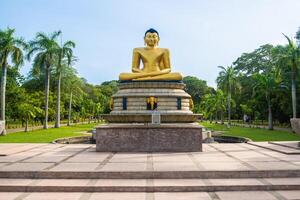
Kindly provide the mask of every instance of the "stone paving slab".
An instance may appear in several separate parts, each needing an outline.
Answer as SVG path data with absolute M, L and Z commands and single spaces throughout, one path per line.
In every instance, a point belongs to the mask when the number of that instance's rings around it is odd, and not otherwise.
M 146 184 L 147 180 L 145 179 L 98 179 L 94 185 L 92 186 L 130 186 L 134 187 L 141 186 L 146 186 Z
M 176 200 L 188 200 L 186 199 L 193 200 L 211 200 L 211 199 L 208 193 L 201 192 L 195 193 L 197 192 L 183 193 L 176 192 L 174 193 L 155 193 L 154 195 L 154 199 L 157 200 L 171 200 L 169 199 Z
M 216 192 L 217 196 L 222 200 L 279 200 L 269 192 L 261 191 L 260 192 L 256 191 L 242 191 L 238 192 Z
M 123 200 L 146 200 L 146 198 L 147 194 L 145 193 L 94 193 L 90 196 L 89 200 Z
M 62 163 L 57 165 L 50 169 L 46 169 L 46 170 L 53 171 L 85 171 L 92 171 L 100 164 L 96 163 L 86 163 L 88 162 L 80 163 L 64 163 L 64 162 Z
M 52 163 L 25 163 L 19 162 L 21 163 L 14 163 L 10 165 L 1 166 L 0 171 L 40 171 L 54 164 Z
M 0 192 L 0 200 L 14 200 L 18 197 L 22 195 L 24 193 L 16 192 Z
M 79 200 L 80 198 L 83 194 L 81 193 L 29 193 L 31 194 L 27 194 L 25 198 L 20 198 L 23 200 L 54 200 L 58 199 L 69 200 L 74 200 L 78 199 Z
M 277 193 L 278 193 L 285 198 L 290 200 L 291 199 L 295 199 L 293 200 L 298 199 L 299 199 L 299 191 L 277 191 Z

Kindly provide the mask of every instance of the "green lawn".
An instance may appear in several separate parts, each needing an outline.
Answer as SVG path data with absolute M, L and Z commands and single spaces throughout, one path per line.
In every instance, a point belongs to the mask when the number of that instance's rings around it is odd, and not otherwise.
M 56 139 L 60 138 L 78 136 L 87 135 L 82 133 L 83 132 L 88 131 L 93 129 L 97 124 L 93 123 L 89 124 L 82 124 L 69 126 L 65 126 L 58 128 L 50 128 L 46 130 L 42 129 L 43 130 L 37 130 L 31 131 L 26 133 L 26 132 L 11 133 L 6 135 L 7 136 L 0 136 L 0 143 L 47 143 L 51 142 Z
M 254 128 L 250 128 L 238 127 L 234 126 L 229 129 L 224 125 L 206 122 L 201 122 L 200 124 L 208 129 L 218 131 L 224 131 L 224 135 L 233 136 L 237 136 L 249 138 L 254 141 L 300 141 L 300 135 L 295 134 L 287 131 L 283 131 L 275 130 L 272 131 L 264 129 Z

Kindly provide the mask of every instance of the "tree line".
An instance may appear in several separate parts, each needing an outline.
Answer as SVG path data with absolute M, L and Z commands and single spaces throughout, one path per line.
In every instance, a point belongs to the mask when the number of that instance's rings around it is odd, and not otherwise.
M 80 78 L 75 70 L 74 65 L 78 59 L 73 53 L 76 43 L 70 40 L 63 42 L 61 39 L 62 32 L 58 31 L 48 34 L 39 31 L 32 40 L 26 41 L 22 38 L 16 37 L 14 29 L 8 28 L 4 30 L 0 30 L 0 65 L 2 70 L 1 77 L 1 114 L 0 119 L 11 123 L 18 120 L 24 121 L 27 131 L 29 122 L 40 122 L 46 130 L 48 127 L 48 121 L 55 121 L 55 127 L 60 128 L 61 119 L 67 119 L 68 126 L 73 121 L 78 121 L 82 119 L 90 119 L 98 117 L 102 113 L 109 113 L 109 101 L 112 94 L 116 92 L 117 88 L 117 82 L 113 81 L 105 82 L 100 85 L 93 85 L 88 83 L 84 78 Z M 21 75 L 20 68 L 26 59 L 33 64 L 28 76 Z
M 268 128 L 272 131 L 274 121 L 289 124 L 290 118 L 297 118 L 297 110 L 299 110 L 299 99 L 296 94 L 299 93 L 300 83 L 298 82 L 300 61 L 300 29 L 296 32 L 295 40 L 283 34 L 282 36 L 287 40 L 287 45 L 276 45 L 266 44 L 259 47 L 252 52 L 244 53 L 233 62 L 232 65 L 227 67 L 219 66 L 220 70 L 217 80 L 217 89 L 211 93 L 204 95 L 200 106 L 204 114 L 205 118 L 211 121 L 214 119 L 223 122 L 226 117 L 229 127 L 231 123 L 231 118 L 236 119 L 243 119 L 260 120 L 267 119 L 268 123 Z

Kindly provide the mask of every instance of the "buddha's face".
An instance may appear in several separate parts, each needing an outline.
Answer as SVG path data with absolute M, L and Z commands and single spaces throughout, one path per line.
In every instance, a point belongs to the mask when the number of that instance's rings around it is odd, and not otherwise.
M 157 33 L 152 33 L 148 32 L 145 37 L 144 40 L 145 40 L 145 44 L 150 47 L 154 47 L 158 45 L 159 39 L 159 37 Z

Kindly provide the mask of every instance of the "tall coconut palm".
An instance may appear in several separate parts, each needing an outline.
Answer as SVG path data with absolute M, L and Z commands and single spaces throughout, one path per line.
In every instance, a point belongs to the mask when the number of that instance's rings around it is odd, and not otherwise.
M 273 130 L 273 124 L 272 105 L 271 103 L 272 99 L 272 95 L 280 88 L 282 80 L 281 79 L 279 68 L 275 69 L 273 69 L 269 71 L 267 71 L 263 73 L 257 73 L 253 75 L 255 82 L 253 87 L 254 93 L 260 92 L 265 93 L 265 97 L 267 101 L 268 107 L 268 128 L 269 130 Z
M 228 127 L 230 127 L 231 123 L 231 96 L 234 89 L 239 88 L 239 84 L 237 78 L 237 74 L 238 72 L 233 68 L 235 67 L 230 66 L 226 68 L 225 68 L 222 66 L 217 66 L 223 71 L 220 71 L 218 76 L 217 79 L 218 88 L 222 89 L 226 94 L 227 96 L 227 102 L 228 120 Z
M 60 105 L 61 87 L 61 83 L 62 71 L 64 66 L 69 66 L 71 63 L 74 57 L 73 56 L 73 50 L 71 49 L 75 48 L 75 43 L 72 41 L 68 41 L 66 42 L 57 48 L 57 57 L 58 57 L 57 61 L 58 61 L 56 69 L 57 79 L 57 102 L 56 117 L 55 128 L 59 128 L 60 126 Z M 63 64 L 65 61 L 65 65 Z
M 57 57 L 57 50 L 59 46 L 56 40 L 61 33 L 62 32 L 58 31 L 52 33 L 48 35 L 44 33 L 37 33 L 35 39 L 29 42 L 29 48 L 27 56 L 28 60 L 30 60 L 32 56 L 35 56 L 33 62 L 33 67 L 36 69 L 41 69 L 45 71 L 45 105 L 44 110 L 45 114 L 44 125 L 44 129 L 48 129 L 48 114 L 49 94 L 50 80 L 51 68 L 56 65 Z
M 79 78 L 72 76 L 74 77 L 69 77 L 69 80 L 71 80 L 69 85 L 70 94 L 69 99 L 69 104 L 68 115 L 68 119 L 67 126 L 69 126 L 71 125 L 72 111 L 72 104 L 74 100 L 73 99 L 73 93 L 77 94 L 74 96 L 76 97 L 81 96 L 83 92 L 80 86 L 81 86 L 81 79 L 77 79 Z
M 1 120 L 5 121 L 5 106 L 6 82 L 7 74 L 8 60 L 10 59 L 13 65 L 18 66 L 22 65 L 23 63 L 23 55 L 22 48 L 26 48 L 26 44 L 22 38 L 18 38 L 14 37 L 14 34 L 15 30 L 13 29 L 8 28 L 7 30 L 0 30 L 0 65 L 2 69 L 1 84 L 1 114 L 0 116 Z M 0 135 L 5 135 L 6 131 L 5 130 L 5 122 L 4 125 L 4 129 L 2 133 L 0 133 Z
M 297 47 L 296 43 L 290 38 L 284 34 L 283 33 L 284 37 L 288 40 L 288 51 L 284 56 L 284 58 L 287 64 L 290 65 L 291 69 L 291 84 L 292 98 L 292 102 L 293 118 L 297 118 L 296 101 L 297 103 L 296 92 L 296 78 L 297 70 L 300 65 L 300 51 L 299 47 Z

